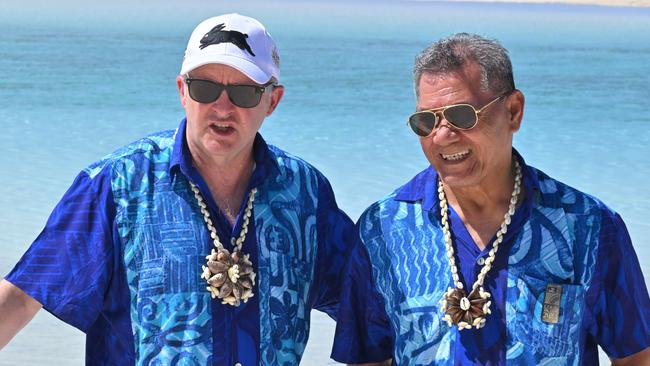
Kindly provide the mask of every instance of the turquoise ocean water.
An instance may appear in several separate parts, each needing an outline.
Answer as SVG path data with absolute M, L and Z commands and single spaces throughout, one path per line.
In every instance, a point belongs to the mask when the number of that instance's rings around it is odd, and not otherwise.
M 527 98 L 523 127 L 514 143 L 529 163 L 565 182 L 601 198 L 625 218 L 647 280 L 650 275 L 650 199 L 647 193 L 650 162 L 650 67 L 650 9 L 585 6 L 451 3 L 404 1 L 257 2 L 147 1 L 137 6 L 121 0 L 99 5 L 80 1 L 52 2 L 30 0 L 3 5 L 0 14 L 0 165 L 0 274 L 7 273 L 39 232 L 48 215 L 80 169 L 105 154 L 148 133 L 176 127 L 182 115 L 175 84 L 186 40 L 194 26 L 205 17 L 235 11 L 256 17 L 266 24 L 280 47 L 285 97 L 275 114 L 266 121 L 261 131 L 268 141 L 309 160 L 330 178 L 341 207 L 355 220 L 367 206 L 410 178 L 427 165 L 416 138 L 403 122 L 414 108 L 411 75 L 413 57 L 430 42 L 453 32 L 468 31 L 499 39 L 510 51 L 517 84 Z M 83 335 L 43 312 L 0 354 L 0 365 L 78 365 L 83 363 Z M 312 334 L 303 365 L 333 364 L 328 358 L 333 323 L 319 314 L 313 316 Z

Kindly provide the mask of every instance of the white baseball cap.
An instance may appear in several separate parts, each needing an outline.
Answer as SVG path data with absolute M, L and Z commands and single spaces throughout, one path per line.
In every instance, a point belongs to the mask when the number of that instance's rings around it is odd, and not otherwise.
M 180 73 L 183 75 L 203 65 L 214 63 L 228 65 L 240 71 L 259 84 L 267 83 L 273 76 L 279 83 L 280 69 L 280 60 L 279 53 L 274 41 L 261 23 L 255 19 L 234 13 L 210 18 L 200 23 L 191 34 L 185 53 Z

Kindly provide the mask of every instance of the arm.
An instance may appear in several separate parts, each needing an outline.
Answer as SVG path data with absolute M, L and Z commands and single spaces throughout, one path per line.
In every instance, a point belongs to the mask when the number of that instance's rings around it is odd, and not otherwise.
M 612 360 L 612 366 L 646 366 L 650 365 L 650 347 L 640 352 L 624 358 Z
M 345 254 L 356 240 L 354 224 L 350 218 L 338 207 L 331 187 L 325 178 L 321 178 L 319 193 L 319 199 L 317 215 L 318 247 L 316 275 L 314 290 L 312 293 L 314 308 L 326 313 L 333 319 L 336 320 L 342 290 L 343 270 L 345 263 Z
M 100 179 L 108 174 L 93 180 L 85 172 L 80 174 L 52 212 L 44 228 L 3 282 L 0 288 L 0 347 L 8 342 L 34 315 L 42 307 L 63 321 L 85 332 L 89 329 L 101 312 L 115 261 L 112 237 L 112 225 L 115 209 L 111 204 L 113 200 L 110 189 L 110 177 Z
M 586 297 L 593 299 L 589 307 L 593 312 L 595 322 L 590 332 L 597 342 L 612 360 L 613 365 L 650 365 L 650 300 L 641 268 L 626 228 L 620 216 L 612 212 L 604 212 L 600 232 L 601 246 L 599 250 L 592 294 L 587 292 Z
M 0 281 L 0 350 L 34 317 L 37 312 L 41 309 L 42 305 L 17 287 L 5 280 Z
M 394 347 L 393 332 L 386 312 L 384 299 L 375 287 L 373 279 L 371 262 L 365 246 L 359 237 L 348 254 L 344 277 L 342 294 L 337 323 L 335 337 L 331 358 L 342 363 L 358 365 L 390 365 Z

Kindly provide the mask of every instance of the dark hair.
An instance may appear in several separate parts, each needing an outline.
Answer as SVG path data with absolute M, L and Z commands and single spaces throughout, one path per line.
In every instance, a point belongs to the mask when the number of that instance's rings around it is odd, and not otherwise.
M 481 88 L 485 91 L 491 91 L 495 93 L 505 93 L 515 89 L 512 67 L 508 52 L 498 41 L 485 38 L 477 35 L 465 33 L 457 33 L 440 40 L 423 50 L 416 58 L 413 72 L 414 76 L 414 85 L 416 94 L 419 98 L 419 83 L 423 73 L 431 73 L 436 74 L 453 72 L 461 70 L 469 60 L 477 63 L 481 71 Z

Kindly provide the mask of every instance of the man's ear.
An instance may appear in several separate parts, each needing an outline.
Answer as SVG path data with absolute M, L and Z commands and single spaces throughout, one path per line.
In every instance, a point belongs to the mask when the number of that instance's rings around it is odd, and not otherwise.
M 276 85 L 273 89 L 271 96 L 271 102 L 268 109 L 266 113 L 266 116 L 270 116 L 278 105 L 284 94 L 284 86 L 280 85 Z
M 520 129 L 524 111 L 525 99 L 523 93 L 516 88 L 511 94 L 507 96 L 506 102 L 506 106 L 508 113 L 510 126 L 512 133 L 516 132 Z
M 184 109 L 186 105 L 185 82 L 183 76 L 179 75 L 176 78 L 177 85 L 179 93 L 179 98 L 182 106 Z

